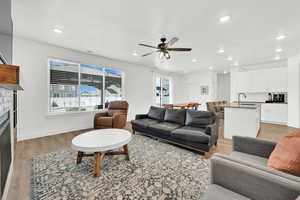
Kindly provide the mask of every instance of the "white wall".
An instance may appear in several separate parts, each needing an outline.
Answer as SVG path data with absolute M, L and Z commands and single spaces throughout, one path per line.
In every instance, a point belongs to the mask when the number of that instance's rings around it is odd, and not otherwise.
M 300 56 L 296 56 L 288 59 L 288 126 L 296 127 L 299 128 L 300 126 L 300 71 L 299 66 L 300 68 Z
M 217 76 L 217 95 L 216 100 L 219 101 L 223 101 L 225 100 L 229 102 L 230 100 L 230 92 L 231 94 L 230 85 L 230 73 L 224 74 L 222 73 L 218 73 Z
M 181 90 L 180 94 L 177 95 L 177 100 L 181 100 L 177 102 L 174 103 L 187 102 L 189 101 L 198 102 L 202 104 L 199 108 L 201 110 L 206 110 L 206 102 L 211 101 L 215 101 L 216 97 L 217 82 L 216 73 L 208 71 L 203 71 L 201 72 L 193 73 L 182 76 L 181 81 L 176 83 L 181 83 Z M 209 88 L 209 94 L 207 95 L 201 95 L 200 90 L 201 85 L 202 86 L 208 86 Z
M 20 66 L 20 82 L 25 91 L 18 92 L 18 140 L 40 137 L 75 130 L 90 128 L 93 126 L 93 121 L 94 113 L 90 112 L 84 113 L 68 114 L 51 116 L 47 115 L 48 101 L 47 59 L 51 57 L 89 64 L 106 66 L 121 70 L 125 73 L 124 83 L 125 81 L 125 93 L 124 97 L 129 103 L 129 113 L 128 120 L 133 119 L 136 113 L 146 113 L 153 102 L 153 78 L 152 80 L 153 69 L 147 67 L 114 60 L 98 56 L 94 56 L 71 50 L 21 38 L 14 38 L 14 48 L 13 63 Z

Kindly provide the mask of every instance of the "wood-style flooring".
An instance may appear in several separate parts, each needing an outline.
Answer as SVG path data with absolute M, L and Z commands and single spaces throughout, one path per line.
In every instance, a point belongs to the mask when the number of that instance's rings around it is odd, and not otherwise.
M 16 145 L 16 146 L 13 175 L 11 184 L 10 189 L 8 195 L 8 200 L 30 200 L 30 180 L 31 160 L 34 156 L 70 147 L 72 138 L 89 130 L 81 130 L 83 131 L 78 131 L 51 136 L 19 142 Z M 258 138 L 274 141 L 276 141 L 285 134 L 296 129 L 281 125 L 268 124 L 262 123 L 260 131 Z M 226 154 L 230 154 L 232 146 L 230 140 L 223 139 L 223 124 L 221 121 L 220 130 L 220 135 L 217 147 L 212 151 L 217 153 Z M 130 124 L 127 124 L 126 129 L 131 130 Z

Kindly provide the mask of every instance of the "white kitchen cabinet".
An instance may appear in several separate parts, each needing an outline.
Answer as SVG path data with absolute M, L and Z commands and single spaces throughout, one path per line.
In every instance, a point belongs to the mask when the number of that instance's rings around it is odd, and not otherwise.
M 273 68 L 270 74 L 272 77 L 270 79 L 271 81 L 269 83 L 269 88 L 271 92 L 287 92 L 287 81 L 288 83 L 287 76 L 287 69 L 285 68 L 275 68 L 274 70 Z
M 287 92 L 287 68 L 274 68 L 270 69 L 265 69 L 249 71 L 242 72 L 238 72 L 237 79 L 237 91 L 240 92 L 250 93 L 253 92 Z
M 241 92 L 245 92 L 243 93 L 249 92 L 252 84 L 251 81 L 252 80 L 251 77 L 251 73 L 247 72 L 239 72 L 237 78 L 238 76 L 238 82 L 237 87 L 238 85 L 238 91 Z
M 261 121 L 267 123 L 283 124 L 287 124 L 288 116 L 288 104 L 278 103 L 265 103 L 261 105 Z
M 232 139 L 233 136 L 239 136 L 256 138 L 258 134 L 260 127 L 260 106 L 258 105 L 253 106 L 249 107 L 241 106 L 237 104 L 236 106 L 227 105 L 224 109 L 224 137 L 227 139 Z

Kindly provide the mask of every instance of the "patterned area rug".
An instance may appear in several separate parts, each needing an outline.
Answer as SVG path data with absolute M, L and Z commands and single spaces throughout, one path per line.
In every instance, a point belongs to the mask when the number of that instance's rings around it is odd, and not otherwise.
M 32 172 L 31 191 L 32 199 L 37 200 L 56 200 L 60 199 L 69 200 L 77 200 L 128 199 L 198 199 L 208 186 L 208 162 L 202 155 L 169 144 L 163 143 L 147 137 L 139 135 L 135 135 L 133 139 L 129 144 L 129 150 L 131 157 L 131 161 L 127 161 L 124 156 L 105 156 L 102 166 L 102 176 L 98 178 L 93 177 L 93 162 L 92 158 L 83 158 L 82 164 L 76 165 L 75 163 L 77 152 L 71 149 L 51 153 L 34 157 L 32 163 Z

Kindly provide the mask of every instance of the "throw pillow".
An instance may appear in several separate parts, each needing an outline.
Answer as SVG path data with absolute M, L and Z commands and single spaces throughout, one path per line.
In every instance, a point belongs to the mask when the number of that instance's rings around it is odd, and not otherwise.
M 300 176 L 300 129 L 287 135 L 280 139 L 276 146 L 275 147 L 268 160 L 267 165 L 268 167 L 288 173 L 298 176 Z

